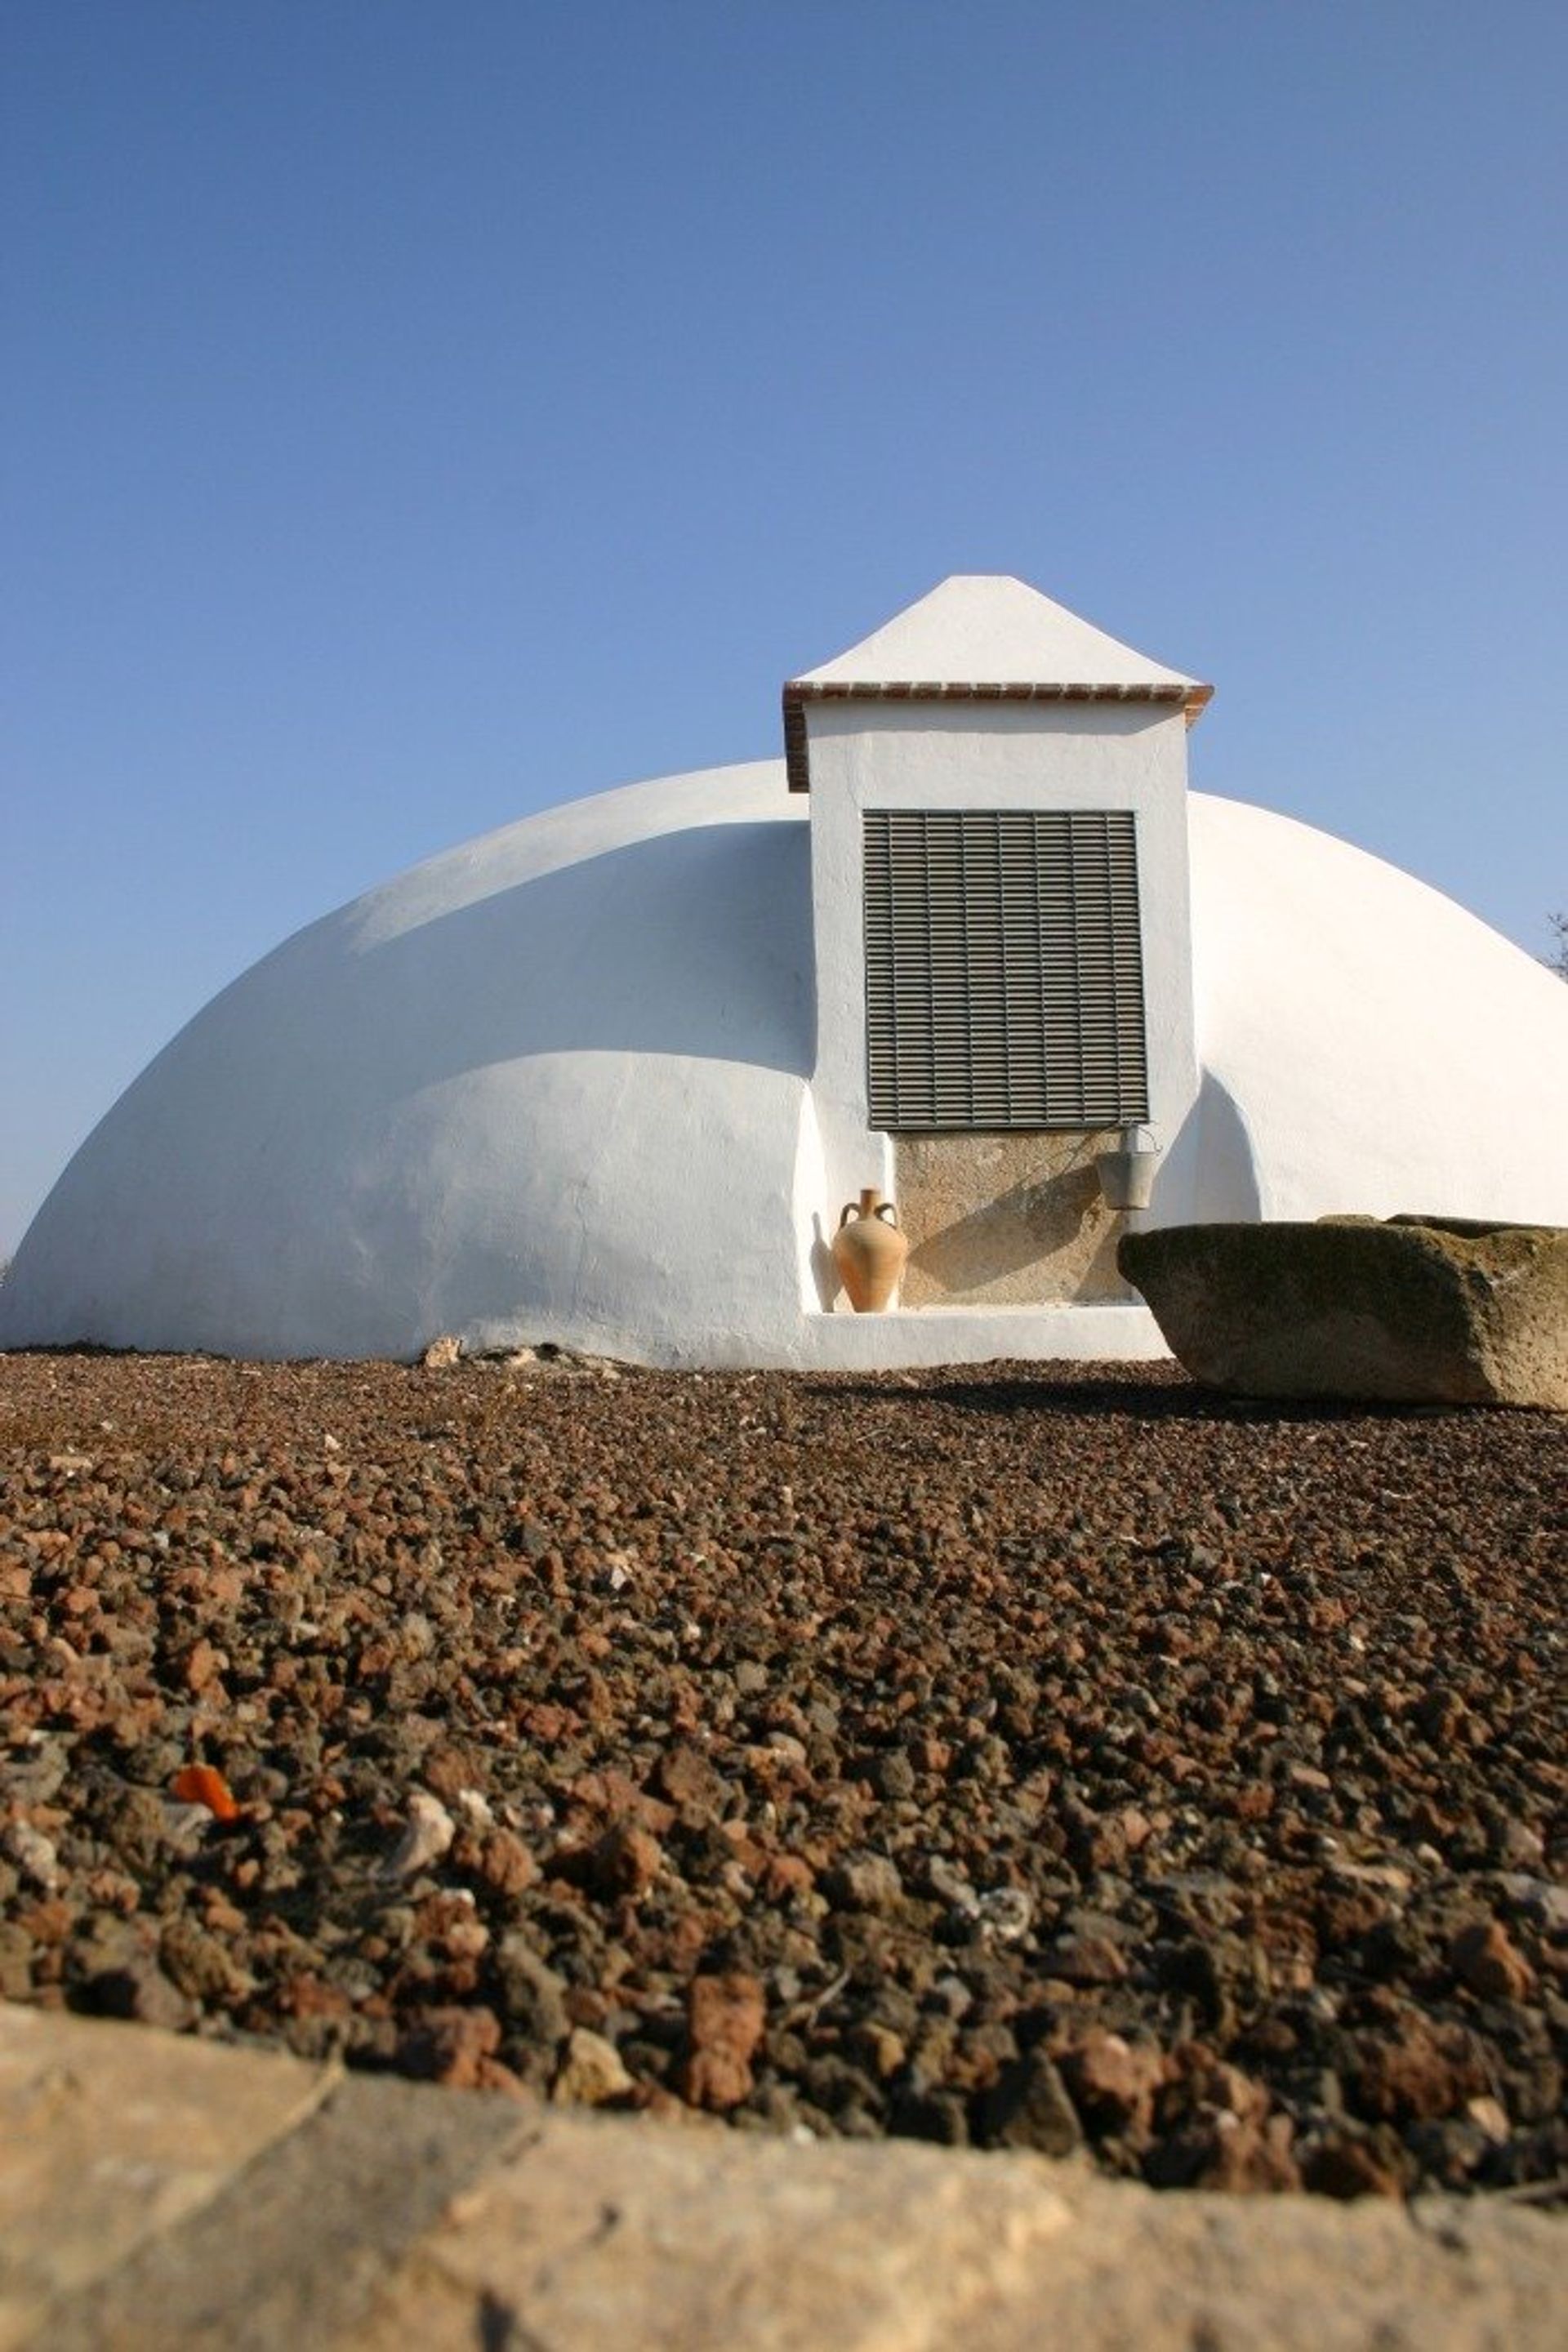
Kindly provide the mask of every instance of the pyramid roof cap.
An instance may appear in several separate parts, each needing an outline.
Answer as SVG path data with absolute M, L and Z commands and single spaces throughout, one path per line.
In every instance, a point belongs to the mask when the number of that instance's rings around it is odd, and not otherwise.
M 807 788 L 805 707 L 828 699 L 1127 700 L 1167 702 L 1184 707 L 1190 725 L 1213 693 L 1210 686 L 1152 660 L 1016 578 L 1008 575 L 952 574 L 860 643 L 786 683 L 784 691 L 785 736 L 792 789 Z

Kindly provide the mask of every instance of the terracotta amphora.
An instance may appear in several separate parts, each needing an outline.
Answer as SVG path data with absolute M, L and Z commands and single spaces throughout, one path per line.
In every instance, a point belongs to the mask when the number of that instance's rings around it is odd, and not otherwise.
M 832 1246 L 834 1259 L 854 1310 L 860 1313 L 883 1311 L 891 1300 L 909 1254 L 909 1239 L 898 1226 L 896 1208 L 873 1187 L 861 1190 L 858 1210 L 855 1202 L 846 1202 Z

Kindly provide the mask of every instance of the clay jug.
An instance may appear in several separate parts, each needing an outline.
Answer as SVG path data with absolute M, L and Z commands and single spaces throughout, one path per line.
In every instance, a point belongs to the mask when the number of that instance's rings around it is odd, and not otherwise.
M 909 1239 L 898 1226 L 895 1206 L 872 1187 L 861 1191 L 858 1210 L 855 1202 L 845 1203 L 831 1251 L 852 1307 L 858 1312 L 878 1312 L 889 1307 L 909 1254 Z

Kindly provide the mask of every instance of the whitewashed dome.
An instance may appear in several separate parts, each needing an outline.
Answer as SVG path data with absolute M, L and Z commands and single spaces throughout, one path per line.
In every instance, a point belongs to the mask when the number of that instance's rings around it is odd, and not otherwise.
M 813 1194 L 815 1019 L 807 807 L 774 761 L 661 780 L 548 811 L 434 858 L 304 929 L 226 989 L 149 1065 L 82 1146 L 39 1212 L 0 1291 L 0 1345 L 93 1343 L 265 1356 L 411 1356 L 443 1331 L 476 1347 L 551 1339 L 651 1362 L 785 1363 L 813 1360 L 810 1284 L 804 1226 Z M 1411 1209 L 1568 1223 L 1568 989 L 1458 907 L 1394 869 L 1312 829 L 1253 808 L 1194 793 L 1189 799 L 1200 1098 L 1161 1176 L 1184 1215 L 1279 1217 Z
M 1197 1213 L 1293 1219 L 1347 1211 L 1384 1216 L 1403 1211 L 1568 1225 L 1568 987 L 1526 953 L 1450 899 L 1395 867 L 1320 830 L 1248 804 L 1190 794 L 1194 990 L 1207 1121 L 1238 1129 L 1224 1160 L 1247 1171 L 1252 1197 L 1226 1209 L 1211 1193 Z M 1214 1186 L 1230 1181 L 1216 1165 Z

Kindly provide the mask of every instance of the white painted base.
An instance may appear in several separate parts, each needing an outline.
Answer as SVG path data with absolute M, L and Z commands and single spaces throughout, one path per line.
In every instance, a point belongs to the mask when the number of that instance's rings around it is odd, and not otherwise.
M 1035 1361 L 1146 1361 L 1168 1360 L 1170 1351 L 1149 1308 L 1139 1303 L 1043 1307 L 928 1307 L 858 1316 L 847 1312 L 806 1316 L 802 1365 L 816 1369 L 889 1370 L 1016 1359 Z
M 538 1344 L 549 1339 L 623 1361 L 663 1370 L 886 1371 L 1012 1360 L 1037 1362 L 1169 1361 L 1170 1350 L 1151 1311 L 1139 1301 L 1091 1305 L 938 1307 L 858 1315 L 851 1310 L 806 1312 L 777 1340 L 747 1328 L 708 1327 L 682 1345 L 650 1345 L 647 1336 L 626 1329 L 602 1329 L 586 1341 L 566 1330 L 488 1325 L 463 1328 L 458 1333 L 466 1352 Z

